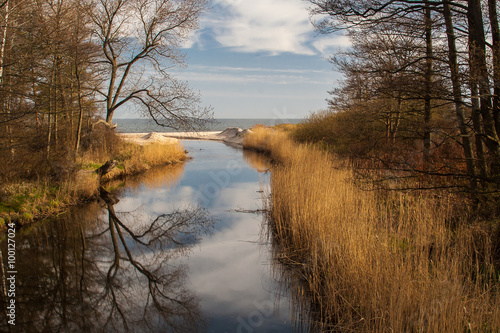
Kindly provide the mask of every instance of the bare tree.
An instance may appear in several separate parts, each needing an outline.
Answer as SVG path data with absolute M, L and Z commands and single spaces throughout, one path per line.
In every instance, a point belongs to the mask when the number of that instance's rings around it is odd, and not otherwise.
M 488 0 L 488 8 L 490 24 L 491 28 L 492 44 L 492 51 L 493 73 L 494 88 L 493 103 L 493 114 L 497 133 L 500 133 L 500 29 L 498 21 L 497 6 L 497 0 Z
M 467 15 L 469 31 L 469 52 L 471 72 L 471 81 L 473 85 L 477 85 L 479 94 L 480 110 L 484 132 L 485 142 L 488 149 L 493 156 L 495 166 L 500 158 L 500 145 L 499 136 L 496 130 L 494 120 L 492 109 L 492 103 L 489 74 L 487 66 L 486 49 L 486 38 L 484 28 L 483 17 L 481 9 L 481 1 L 477 0 L 468 0 L 468 6 Z M 493 172 L 498 172 L 498 169 Z
M 207 8 L 208 0 L 97 0 L 91 14 L 95 28 L 95 38 L 102 50 L 101 70 L 105 81 L 99 92 L 106 105 L 106 121 L 110 126 L 116 110 L 132 102 L 146 115 L 150 116 L 158 124 L 173 127 L 192 127 L 199 121 L 211 116 L 211 109 L 197 107 L 201 97 L 189 89 L 186 83 L 177 81 L 168 71 L 175 67 L 183 64 L 183 58 L 179 51 L 180 44 L 188 38 L 190 32 L 197 28 L 200 15 Z
M 469 190 L 474 191 L 477 182 L 481 182 L 482 188 L 489 188 L 486 192 L 498 187 L 498 176 L 500 172 L 500 113 L 499 109 L 500 53 L 500 40 L 497 13 L 498 9 L 497 0 L 444 1 L 426 0 L 397 0 L 393 1 L 365 0 L 356 1 L 344 0 L 308 0 L 314 5 L 311 9 L 312 14 L 321 14 L 319 20 L 315 24 L 321 33 L 330 33 L 345 29 L 350 32 L 363 31 L 377 32 L 377 28 L 386 25 L 394 26 L 395 32 L 404 24 L 418 23 L 419 16 L 424 18 L 424 24 L 420 31 L 420 37 L 426 42 L 422 59 L 417 58 L 411 66 L 421 63 L 420 71 L 424 74 L 420 81 L 425 93 L 420 98 L 424 99 L 422 127 L 424 169 L 415 168 L 415 163 L 407 163 L 411 172 L 431 175 L 452 176 L 458 179 L 469 179 Z M 450 112 L 442 108 L 438 126 L 433 129 L 436 113 L 432 109 L 446 105 L 454 106 L 455 123 L 451 124 L 442 114 Z M 434 80 L 441 80 L 441 86 L 445 89 L 437 93 L 434 89 Z M 439 150 L 437 139 L 446 144 L 447 148 Z M 403 67 L 396 72 L 407 71 L 411 67 Z M 401 59 L 395 54 L 395 63 Z M 428 163 L 432 164 L 433 169 L 428 169 Z
M 474 158 L 470 136 L 464 111 L 465 106 L 463 100 L 463 95 L 460 80 L 456 41 L 450 5 L 443 2 L 443 15 L 445 23 L 448 47 L 448 62 L 450 69 L 453 96 L 458 126 L 462 140 L 462 144 L 466 161 L 467 171 L 470 178 L 470 187 L 474 190 L 476 186 Z

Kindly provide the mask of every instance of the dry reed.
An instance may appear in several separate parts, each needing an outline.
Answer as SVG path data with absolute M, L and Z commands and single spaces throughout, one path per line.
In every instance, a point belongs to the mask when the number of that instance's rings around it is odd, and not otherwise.
M 141 173 L 153 167 L 161 166 L 169 164 L 174 164 L 186 160 L 187 156 L 182 145 L 178 144 L 153 143 L 145 145 L 141 145 L 130 143 L 125 143 L 118 157 L 119 166 L 107 175 L 106 175 L 105 179 L 111 179 L 126 175 L 131 175 Z
M 100 186 L 98 176 L 94 171 L 103 164 L 106 160 L 115 159 L 119 162 L 118 166 L 100 180 L 107 181 L 127 175 L 138 174 L 158 166 L 173 164 L 184 161 L 187 157 L 183 147 L 179 144 L 172 144 L 154 143 L 147 145 L 141 145 L 116 141 L 113 151 L 90 151 L 77 159 L 75 166 L 71 165 L 57 173 L 58 180 L 45 178 L 40 180 L 24 181 L 5 185 L 0 191 L 0 230 L 5 229 L 5 222 L 15 221 L 22 225 L 49 216 L 54 216 L 64 211 L 69 206 L 94 198 L 97 194 Z M 180 168 L 178 173 L 182 173 L 182 168 Z
M 296 144 L 282 132 L 259 127 L 245 138 L 244 145 L 253 149 L 269 152 L 276 162 L 272 170 L 270 205 L 271 226 L 289 264 L 299 267 L 308 291 L 308 303 L 320 318 L 324 329 L 333 331 L 454 332 L 465 331 L 500 332 L 499 270 L 493 264 L 490 251 L 493 236 L 481 222 L 471 222 L 465 211 L 456 208 L 462 204 L 459 198 L 450 194 L 390 192 L 363 191 L 353 183 L 353 172 L 336 161 L 328 154 L 311 146 Z

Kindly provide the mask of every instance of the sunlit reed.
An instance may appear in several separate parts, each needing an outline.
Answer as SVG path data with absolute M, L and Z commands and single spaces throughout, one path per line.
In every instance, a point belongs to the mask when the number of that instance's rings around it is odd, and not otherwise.
M 306 286 L 306 297 L 299 297 L 308 306 L 295 306 L 299 308 L 312 307 L 325 330 L 342 331 L 444 332 L 477 331 L 496 332 L 500 330 L 500 316 L 499 271 L 494 265 L 491 252 L 492 234 L 487 225 L 468 216 L 465 202 L 457 196 L 443 192 L 388 192 L 364 191 L 355 185 L 353 171 L 342 166 L 327 153 L 310 146 L 296 144 L 282 132 L 261 127 L 245 138 L 245 145 L 253 149 L 267 151 L 276 162 L 272 169 L 271 192 L 269 200 L 270 214 L 270 226 L 280 247 L 281 260 L 299 271 Z

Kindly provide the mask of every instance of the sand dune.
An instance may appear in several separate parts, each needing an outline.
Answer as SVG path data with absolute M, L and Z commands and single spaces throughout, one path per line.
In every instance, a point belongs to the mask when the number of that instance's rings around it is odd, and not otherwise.
M 187 140 L 205 140 L 220 141 L 235 146 L 242 147 L 243 136 L 250 130 L 242 130 L 241 128 L 231 127 L 223 131 L 188 132 L 170 132 L 132 133 L 118 133 L 118 135 L 127 141 L 139 144 L 160 143 L 177 143 L 180 139 Z

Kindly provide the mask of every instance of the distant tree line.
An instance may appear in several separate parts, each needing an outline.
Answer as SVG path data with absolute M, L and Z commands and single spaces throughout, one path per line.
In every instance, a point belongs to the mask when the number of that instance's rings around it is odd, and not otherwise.
M 423 0 L 380 1 L 372 0 L 310 0 L 312 14 L 322 14 L 315 24 L 321 33 L 346 32 L 353 46 L 332 56 L 331 61 L 344 75 L 345 79 L 331 93 L 330 112 L 315 116 L 331 122 L 329 129 L 335 133 L 325 139 L 341 153 L 365 162 L 362 166 L 394 171 L 382 173 L 388 178 L 399 176 L 418 177 L 431 176 L 433 183 L 424 183 L 422 187 L 456 186 L 470 191 L 497 192 L 500 184 L 500 32 L 498 20 L 498 5 L 496 0 L 441 1 Z
M 207 0 L 0 0 L 0 159 L 2 163 L 0 177 L 36 176 L 44 165 L 55 159 L 70 159 L 92 142 L 92 131 L 97 127 L 112 127 L 112 119 L 117 109 L 131 106 L 163 125 L 172 127 L 191 126 L 210 116 L 210 109 L 198 107 L 199 96 L 171 75 L 171 69 L 183 65 L 183 58 L 179 51 L 180 46 L 197 26 L 201 14 L 207 6 Z M 106 120 L 97 120 L 103 114 Z

